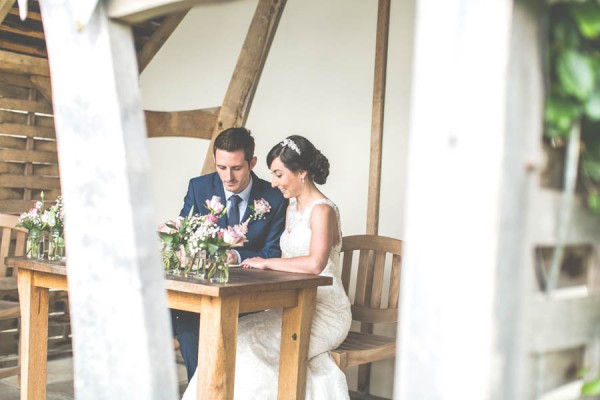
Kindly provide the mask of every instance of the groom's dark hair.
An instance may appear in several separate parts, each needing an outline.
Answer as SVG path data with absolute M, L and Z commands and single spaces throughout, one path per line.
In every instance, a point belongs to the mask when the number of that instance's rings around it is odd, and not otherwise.
M 220 133 L 215 140 L 213 147 L 213 156 L 215 156 L 217 149 L 229 152 L 244 150 L 245 159 L 249 164 L 254 156 L 255 143 L 250 131 L 243 127 L 235 127 L 233 128 L 228 128 Z

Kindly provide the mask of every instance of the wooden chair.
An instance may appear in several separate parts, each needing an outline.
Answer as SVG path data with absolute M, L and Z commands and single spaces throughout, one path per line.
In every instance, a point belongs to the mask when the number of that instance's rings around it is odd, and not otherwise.
M 18 220 L 18 216 L 4 214 L 0 214 L 0 228 L 1 232 L 0 243 L 0 321 L 5 320 L 18 319 L 20 316 L 20 310 L 18 300 L 16 271 L 12 271 L 9 275 L 5 262 L 5 257 L 13 255 L 17 256 L 21 256 L 25 254 L 25 250 L 27 230 L 16 227 Z M 18 374 L 18 365 L 14 367 L 0 368 L 0 379 Z
M 352 302 L 352 320 L 360 323 L 360 331 L 350 331 L 346 339 L 336 350 L 332 351 L 332 356 L 340 368 L 345 372 L 349 367 L 359 366 L 357 388 L 362 395 L 368 395 L 370 382 L 370 363 L 395 357 L 396 349 L 396 338 L 373 334 L 373 324 L 381 324 L 396 323 L 398 319 L 398 310 L 399 292 L 402 258 L 402 241 L 388 237 L 373 235 L 356 235 L 343 237 L 342 250 L 343 259 L 342 270 L 342 280 L 345 290 Z M 354 290 L 350 290 L 354 256 L 358 252 L 358 265 L 356 269 L 356 278 L 353 286 Z M 386 268 L 389 272 L 389 281 L 384 279 Z M 388 298 L 383 298 L 386 293 Z M 350 296 L 353 292 L 353 300 Z

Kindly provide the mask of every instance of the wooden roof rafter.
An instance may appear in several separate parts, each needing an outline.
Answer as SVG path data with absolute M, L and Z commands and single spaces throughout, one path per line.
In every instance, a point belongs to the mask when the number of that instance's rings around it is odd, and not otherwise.
M 1 25 L 6 16 L 10 11 L 12 9 L 13 5 L 15 2 L 15 0 L 0 0 L 0 23 Z
M 41 58 L 47 59 L 46 46 L 43 25 L 43 20 L 37 0 L 28 0 L 28 6 L 27 17 L 25 21 L 20 20 L 18 3 L 14 0 L 0 0 L 0 50 Z M 186 15 L 190 8 L 189 4 L 194 2 L 179 2 L 177 7 L 168 7 L 173 13 L 169 15 L 162 15 L 156 11 L 152 12 L 152 18 L 138 19 L 134 22 L 121 15 L 120 20 L 130 24 L 133 33 L 135 46 L 138 58 L 139 72 L 142 72 Z M 125 3 L 133 3 L 129 1 L 118 1 L 110 3 L 112 7 L 118 10 L 122 9 Z M 159 7 L 160 2 L 154 1 L 142 3 Z

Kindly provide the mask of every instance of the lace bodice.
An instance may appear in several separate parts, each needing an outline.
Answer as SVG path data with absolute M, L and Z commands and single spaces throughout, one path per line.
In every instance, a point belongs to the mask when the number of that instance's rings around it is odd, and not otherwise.
M 313 208 L 317 205 L 322 204 L 326 204 L 334 209 L 337 221 L 339 241 L 331 249 L 327 265 L 321 275 L 333 276 L 339 278 L 341 274 L 339 263 L 339 258 L 341 246 L 341 233 L 339 212 L 336 205 L 330 199 L 319 199 L 313 202 L 301 211 L 297 211 L 297 203 L 293 198 L 288 207 L 286 219 L 286 228 L 280 239 L 280 244 L 282 252 L 282 257 L 287 258 L 292 257 L 305 256 L 309 254 L 311 236 L 310 223 L 310 219 Z

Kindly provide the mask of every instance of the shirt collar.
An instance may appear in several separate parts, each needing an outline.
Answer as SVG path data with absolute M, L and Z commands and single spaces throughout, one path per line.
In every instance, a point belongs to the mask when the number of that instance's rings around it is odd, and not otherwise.
M 236 194 L 242 199 L 243 204 L 244 203 L 248 203 L 249 198 L 253 183 L 253 181 L 252 177 L 250 177 L 250 181 L 248 185 L 242 192 Z M 224 188 L 224 190 L 226 201 L 235 193 L 229 191 Z

